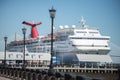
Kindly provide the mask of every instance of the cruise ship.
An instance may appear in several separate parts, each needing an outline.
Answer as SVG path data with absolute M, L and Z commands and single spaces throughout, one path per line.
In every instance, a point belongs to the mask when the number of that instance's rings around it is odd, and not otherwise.
M 108 54 L 110 50 L 109 41 L 110 37 L 108 36 L 103 36 L 99 31 L 99 29 L 95 28 L 89 28 L 86 24 L 86 22 L 82 16 L 81 22 L 82 26 L 81 27 L 77 27 L 74 25 L 70 27 L 67 25 L 63 26 L 59 26 L 59 29 L 55 31 L 54 30 L 53 41 L 53 49 L 55 53 L 66 53 L 89 54 L 93 54 L 104 55 Z M 51 34 L 49 34 L 45 36 L 39 36 L 39 34 L 36 27 L 37 26 L 41 24 L 41 22 L 34 24 L 24 21 L 23 24 L 25 24 L 29 26 L 31 26 L 31 31 L 30 38 L 26 38 L 25 41 L 26 47 L 29 52 L 39 53 L 42 52 L 50 52 L 51 48 Z M 24 41 L 22 40 L 16 40 L 7 44 L 7 51 L 12 52 L 22 52 L 23 50 Z

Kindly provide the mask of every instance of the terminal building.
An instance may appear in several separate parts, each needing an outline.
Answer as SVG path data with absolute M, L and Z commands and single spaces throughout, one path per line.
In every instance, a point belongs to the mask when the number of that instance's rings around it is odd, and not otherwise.
M 100 63 L 98 64 L 104 64 L 106 63 L 111 64 L 112 62 L 112 60 L 110 56 L 108 55 L 96 55 L 92 54 L 94 55 L 84 54 L 73 54 L 71 53 L 67 54 L 68 53 L 59 55 L 59 57 L 53 57 L 53 63 L 55 63 L 63 65 L 79 65 L 79 67 L 81 63 L 81 65 L 85 65 L 85 63 L 87 63 L 92 64 L 92 63 L 96 64 Z M 26 51 L 25 54 L 25 59 L 26 63 L 30 64 L 39 65 L 49 65 L 50 63 L 51 56 L 50 53 L 30 53 Z M 23 58 L 23 53 L 21 52 L 6 52 L 6 62 L 8 65 L 21 64 L 22 64 Z M 4 60 L 4 54 L 5 54 L 4 52 L 0 52 L 0 58 L 1 64 Z
M 26 51 L 25 56 L 25 61 L 29 64 L 36 64 L 45 65 L 49 65 L 50 64 L 50 60 L 51 56 L 49 53 L 27 53 Z M 21 64 L 22 64 L 23 58 L 23 53 L 21 52 L 6 52 L 6 62 L 8 65 Z M 0 52 L 0 58 L 1 64 L 4 60 L 4 52 Z

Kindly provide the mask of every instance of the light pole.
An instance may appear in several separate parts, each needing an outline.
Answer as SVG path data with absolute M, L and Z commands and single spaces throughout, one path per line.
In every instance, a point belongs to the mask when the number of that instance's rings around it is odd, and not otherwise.
M 53 26 L 55 15 L 56 10 L 52 7 L 49 11 L 51 20 L 51 57 L 49 69 L 51 72 L 53 69 L 53 55 L 54 57 L 53 48 Z
M 4 56 L 4 67 L 6 67 L 6 50 L 7 38 L 9 37 L 5 36 L 4 39 L 5 43 L 5 47 Z
M 25 40 L 26 28 L 22 28 L 23 36 L 24 34 L 23 41 L 24 39 L 24 44 L 23 57 L 23 64 L 22 68 L 25 69 Z

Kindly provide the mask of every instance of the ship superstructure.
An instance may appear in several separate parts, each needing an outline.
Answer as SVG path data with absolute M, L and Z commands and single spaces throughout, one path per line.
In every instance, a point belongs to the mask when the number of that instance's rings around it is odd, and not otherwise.
M 81 23 L 82 21 L 82 26 L 83 27 L 79 28 L 74 25 L 72 27 L 68 27 L 67 25 L 63 27 L 64 26 L 59 26 L 59 28 L 58 30 L 54 32 L 53 40 L 54 42 L 53 41 L 54 48 L 53 46 L 54 52 L 59 53 L 69 53 L 69 52 L 81 54 L 106 54 L 110 51 L 109 42 L 110 37 L 108 36 L 102 36 L 99 31 L 98 29 L 94 28 L 89 28 L 86 26 L 86 22 L 82 17 Z M 26 46 L 29 52 L 50 52 L 51 39 L 51 35 L 49 34 L 46 36 L 38 36 L 34 37 L 30 36 L 32 37 L 28 39 L 26 39 Z M 12 42 L 8 44 L 7 49 L 9 51 L 18 52 L 22 52 L 23 50 L 23 40 L 18 40 L 20 41 L 12 41 Z M 34 24 L 30 24 L 27 22 L 22 22 L 25 24 L 32 26 L 34 26 L 35 29 L 31 28 L 31 35 L 33 35 L 34 35 L 37 29 L 36 28 L 37 25 L 42 23 Z

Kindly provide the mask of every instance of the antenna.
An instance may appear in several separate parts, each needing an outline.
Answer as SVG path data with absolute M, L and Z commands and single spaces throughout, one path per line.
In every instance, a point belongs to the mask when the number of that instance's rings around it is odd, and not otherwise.
M 16 40 L 17 35 L 15 31 L 15 42 Z
M 36 38 L 40 35 L 39 34 L 36 27 L 37 26 L 43 23 L 39 22 L 35 23 L 37 24 L 33 24 L 29 22 L 23 21 L 23 24 L 25 24 L 29 26 L 31 26 L 31 38 Z
M 81 18 L 82 28 L 86 28 L 86 22 L 83 17 L 82 15 Z

